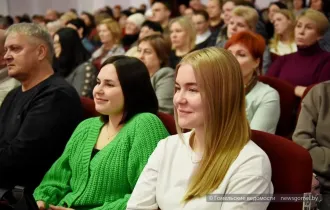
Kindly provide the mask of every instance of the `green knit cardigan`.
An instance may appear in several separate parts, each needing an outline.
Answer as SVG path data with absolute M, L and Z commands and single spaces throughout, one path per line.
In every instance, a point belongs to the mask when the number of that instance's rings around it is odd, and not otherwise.
M 166 129 L 157 116 L 149 113 L 143 113 L 135 116 L 126 123 L 114 139 L 92 158 L 91 155 L 101 129 L 104 124 L 100 121 L 99 117 L 88 119 L 79 124 L 69 141 L 62 155 L 52 166 L 34 192 L 34 197 L 36 201 L 42 200 L 48 204 L 68 207 L 79 210 L 88 209 L 99 210 L 122 209 L 126 209 L 127 202 L 141 173 L 151 154 L 156 147 L 158 142 L 169 135 Z

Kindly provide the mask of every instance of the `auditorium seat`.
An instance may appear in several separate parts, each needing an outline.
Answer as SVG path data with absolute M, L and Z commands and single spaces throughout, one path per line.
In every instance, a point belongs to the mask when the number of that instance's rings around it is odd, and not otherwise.
M 269 157 L 272 169 L 272 181 L 274 188 L 274 195 L 287 194 L 292 196 L 297 195 L 302 195 L 311 191 L 311 184 L 313 171 L 312 164 L 312 160 L 308 151 L 299 145 L 282 137 L 260 131 L 252 130 L 252 135 L 251 139 L 262 149 L 264 150 Z M 301 202 L 271 202 L 267 210 L 301 210 L 303 203 Z
M 94 100 L 86 97 L 80 97 L 81 102 L 83 109 L 83 118 L 85 119 L 98 116 L 100 115 L 95 109 L 95 105 Z
M 277 79 L 277 78 L 266 76 L 259 76 L 259 81 L 264 83 L 267 84 L 273 88 L 278 91 L 280 98 L 280 117 L 275 134 L 286 138 L 291 139 L 293 131 L 294 131 L 296 122 L 296 117 L 295 110 L 298 105 L 299 101 L 298 97 L 296 97 L 294 93 L 294 89 L 295 87 L 291 84 L 285 81 Z

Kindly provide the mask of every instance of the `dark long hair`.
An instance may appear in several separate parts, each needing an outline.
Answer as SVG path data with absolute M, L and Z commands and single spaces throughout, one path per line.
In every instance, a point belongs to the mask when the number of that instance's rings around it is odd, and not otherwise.
M 55 62 L 57 62 L 57 70 L 60 75 L 64 77 L 68 76 L 76 67 L 85 62 L 91 57 L 88 51 L 83 46 L 78 34 L 74 29 L 68 28 L 63 28 L 58 30 L 58 31 L 54 34 L 59 36 L 59 40 L 62 50 L 61 48 L 61 52 L 58 59 L 57 57 Z
M 157 114 L 158 110 L 158 102 L 157 97 L 151 84 L 149 73 L 144 63 L 135 57 L 130 57 L 121 55 L 119 56 L 113 56 L 109 58 L 102 64 L 101 69 L 106 65 L 113 64 L 115 67 L 118 77 L 123 92 L 124 98 L 124 107 L 123 116 L 119 124 L 125 123 L 137 114 L 146 112 L 150 113 Z M 109 115 L 101 115 L 101 120 L 106 124 L 109 120 Z

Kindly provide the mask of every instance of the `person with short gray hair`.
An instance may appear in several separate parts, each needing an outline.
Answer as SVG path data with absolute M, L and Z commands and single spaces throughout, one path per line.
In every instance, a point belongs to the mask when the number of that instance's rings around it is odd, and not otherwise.
M 30 38 L 30 42 L 34 42 L 36 44 L 42 43 L 46 45 L 47 49 L 47 59 L 51 64 L 54 55 L 53 40 L 52 38 L 45 27 L 39 24 L 21 23 L 19 24 L 15 24 L 9 27 L 6 31 L 6 36 L 8 36 L 14 34 L 22 34 L 27 36 Z
M 37 24 L 31 23 L 19 23 L 11 26 L 7 29 L 4 46 L 5 50 L 4 59 L 6 63 L 9 76 L 19 81 L 22 84 L 8 93 L 0 108 L 0 188 L 11 188 L 17 185 L 24 186 L 28 191 L 32 191 L 40 182 L 46 172 L 62 152 L 74 129 L 82 119 L 82 109 L 79 96 L 75 89 L 62 78 L 54 74 L 52 66 L 52 59 L 54 52 L 51 38 L 45 28 Z

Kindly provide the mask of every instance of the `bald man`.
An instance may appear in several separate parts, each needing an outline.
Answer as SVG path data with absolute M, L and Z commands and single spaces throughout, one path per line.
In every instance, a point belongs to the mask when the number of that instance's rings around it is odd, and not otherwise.
M 5 30 L 0 29 L 0 107 L 4 99 L 8 93 L 9 92 L 16 87 L 19 86 L 19 82 L 15 79 L 8 76 L 8 70 L 6 66 L 6 63 L 4 59 L 5 49 L 4 50 L 5 34 Z

